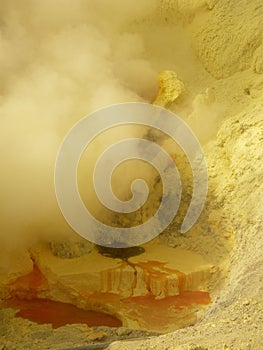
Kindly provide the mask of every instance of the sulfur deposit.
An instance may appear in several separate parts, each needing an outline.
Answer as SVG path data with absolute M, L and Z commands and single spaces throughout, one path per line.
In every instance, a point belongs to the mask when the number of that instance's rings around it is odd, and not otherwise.
M 107 349 L 236 350 L 261 350 L 263 329 L 262 278 L 263 273 L 262 198 L 263 166 L 263 5 L 261 0 L 144 0 L 137 2 L 111 0 L 3 1 L 0 5 L 0 96 L 1 127 L 0 131 L 1 173 L 0 294 L 2 301 L 11 298 L 45 298 L 112 315 L 123 324 L 117 328 L 68 324 L 53 330 L 51 324 L 41 324 L 26 318 L 15 317 L 17 309 L 4 307 L 0 308 L 0 349 L 63 349 L 95 343 Z M 154 241 L 127 256 L 114 255 L 80 239 L 66 224 L 58 209 L 53 188 L 53 169 L 58 148 L 65 134 L 83 116 L 103 106 L 126 101 L 154 102 L 170 109 L 186 121 L 202 144 L 208 165 L 209 185 L 207 200 L 203 212 L 195 226 L 183 236 L 178 230 L 190 200 L 192 188 L 189 165 L 169 140 L 157 134 L 148 134 L 147 138 L 159 142 L 179 161 L 184 188 L 182 202 L 178 215 L 169 227 Z M 83 156 L 93 164 L 102 148 L 114 139 L 129 135 L 129 130 L 123 129 L 103 142 L 99 138 Z M 151 179 L 144 166 L 125 169 L 127 175 L 115 178 L 121 196 L 125 180 L 135 177 L 135 170 Z M 187 308 L 185 298 L 193 301 L 192 290 L 204 307 Z M 153 318 L 143 317 L 145 304 L 152 310 Z M 86 199 L 96 210 L 98 206 L 92 193 Z M 175 305 L 184 313 L 168 314 Z M 84 167 L 84 181 L 92 170 Z M 148 216 L 149 205 L 141 215 L 142 219 Z M 147 129 L 136 133 L 144 136 Z
M 163 71 L 159 73 L 158 78 L 159 89 L 158 94 L 153 103 L 164 107 L 168 107 L 181 95 L 184 90 L 184 86 L 183 82 L 179 80 L 176 73 L 172 71 Z

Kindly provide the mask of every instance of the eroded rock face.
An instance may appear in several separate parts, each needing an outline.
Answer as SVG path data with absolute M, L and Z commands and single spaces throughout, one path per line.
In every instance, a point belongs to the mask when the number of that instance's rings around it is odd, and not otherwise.
M 71 303 L 85 309 L 90 309 L 110 313 L 120 318 L 125 326 L 136 329 L 142 329 L 161 332 L 167 332 L 194 323 L 196 318 L 195 311 L 203 305 L 209 303 L 210 299 L 207 289 L 208 281 L 212 272 L 213 267 L 199 255 L 190 251 L 168 247 L 157 240 L 144 246 L 144 253 L 124 259 L 102 256 L 96 248 L 89 254 L 74 258 L 67 259 L 55 256 L 47 245 L 35 247 L 31 251 L 35 266 L 33 271 L 26 276 L 10 282 L 6 287 L 11 296 L 20 298 L 43 298 Z
M 225 78 L 241 71 L 248 69 L 253 65 L 256 72 L 262 71 L 262 59 L 259 58 L 259 52 L 258 48 L 261 44 L 262 40 L 263 27 L 262 18 L 262 2 L 258 0 L 251 2 L 244 0 L 240 0 L 237 7 L 236 2 L 228 1 L 223 1 L 213 8 L 213 10 L 208 18 L 207 22 L 196 30 L 195 45 L 197 53 L 204 66 L 211 74 L 217 78 Z
M 218 200 L 227 212 L 236 234 L 236 243 L 231 254 L 231 265 L 228 279 L 211 306 L 206 310 L 205 315 L 201 321 L 193 327 L 186 328 L 165 336 L 161 342 L 159 338 L 131 343 L 117 343 L 110 346 L 110 350 L 115 350 L 122 346 L 127 349 L 146 350 L 152 348 L 163 350 L 169 348 L 177 350 L 194 349 L 251 349 L 261 350 L 263 345 L 262 340 L 262 277 L 263 273 L 262 254 L 263 245 L 262 226 L 262 165 L 263 155 L 262 151 L 263 115 L 261 106 L 254 104 L 244 108 L 243 112 L 225 121 L 220 129 L 216 140 L 210 149 L 208 160 L 211 166 L 210 174 L 217 183 L 216 192 Z

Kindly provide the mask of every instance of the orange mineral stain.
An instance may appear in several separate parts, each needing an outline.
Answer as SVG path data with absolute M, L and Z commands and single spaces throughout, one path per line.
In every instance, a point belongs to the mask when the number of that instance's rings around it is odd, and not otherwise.
M 16 297 L 22 299 L 30 299 L 35 298 L 37 297 L 39 292 L 44 291 L 48 289 L 48 282 L 47 280 L 36 265 L 34 265 L 33 270 L 29 273 L 26 275 L 19 277 L 14 281 L 9 283 L 7 286 L 8 290 L 12 297 Z
M 8 307 L 17 308 L 20 310 L 14 315 L 17 317 L 21 317 L 40 324 L 52 324 L 53 329 L 69 324 L 75 324 L 79 323 L 88 325 L 89 327 L 98 326 L 118 327 L 122 326 L 122 322 L 114 316 L 102 312 L 82 310 L 71 304 L 44 299 L 20 300 L 15 298 L 11 298 L 2 303 L 2 307 Z
M 51 300 L 38 297 L 40 293 L 48 290 L 49 286 L 47 280 L 35 264 L 33 270 L 29 273 L 16 279 L 8 284 L 7 288 L 11 297 L 0 304 L 0 307 L 9 307 L 19 309 L 15 316 L 24 318 L 35 322 L 41 324 L 51 323 L 53 328 L 57 328 L 69 324 L 80 323 L 87 324 L 89 327 L 96 326 L 121 327 L 122 323 L 119 319 L 106 313 L 93 311 L 82 310 L 71 304 Z
M 177 329 L 196 322 L 196 311 L 211 302 L 209 293 L 204 291 L 186 291 L 186 275 L 181 271 L 167 267 L 165 263 L 151 260 L 137 263 L 123 262 L 118 268 L 107 270 L 106 276 L 101 276 L 103 291 L 107 285 L 109 291 L 113 290 L 114 274 L 115 270 L 121 271 L 120 278 L 131 278 L 130 273 L 125 276 L 125 269 L 128 265 L 134 268 L 134 273 L 139 269 L 143 271 L 142 278 L 148 291 L 147 295 L 124 297 L 118 291 L 110 292 L 99 292 L 79 291 L 79 299 L 85 301 L 86 310 L 80 309 L 71 304 L 47 299 L 42 297 L 49 294 L 49 285 L 47 280 L 36 265 L 29 274 L 22 276 L 11 282 L 7 286 L 11 298 L 1 303 L 0 307 L 10 307 L 18 309 L 15 317 L 21 317 L 42 324 L 52 324 L 53 329 L 69 324 L 83 323 L 90 327 L 97 326 L 120 327 L 123 323 L 114 315 L 118 314 L 125 322 L 136 322 L 140 328 L 164 332 Z M 178 295 L 169 296 L 169 286 L 168 281 L 171 276 L 176 277 L 178 284 Z M 151 287 L 159 283 L 162 287 L 164 292 L 161 298 L 157 298 Z M 137 282 L 137 278 L 135 273 L 134 288 Z
M 178 295 L 172 296 L 167 297 L 162 299 L 157 299 L 151 294 L 143 296 L 139 296 L 133 297 L 126 299 L 127 301 L 141 306 L 147 308 L 152 308 L 156 307 L 157 309 L 164 308 L 166 309 L 171 307 L 179 309 L 183 307 L 190 307 L 194 305 L 205 305 L 210 304 L 211 300 L 208 292 L 200 291 L 184 291 Z
M 208 292 L 196 291 L 186 291 L 175 296 L 171 296 L 161 299 L 157 299 L 151 294 L 143 296 L 133 297 L 123 300 L 123 307 L 125 310 L 126 315 L 132 319 L 136 319 L 142 328 L 158 331 L 167 331 L 171 325 L 173 330 L 195 323 L 196 319 L 196 311 L 204 305 L 209 304 L 211 300 Z
M 143 262 L 135 264 L 134 263 L 135 268 L 137 266 L 143 269 L 143 271 L 147 272 L 148 274 L 148 279 L 147 284 L 149 284 L 150 280 L 150 278 L 161 279 L 165 279 L 170 275 L 174 275 L 175 273 L 178 277 L 179 283 L 179 289 L 180 293 L 184 291 L 185 287 L 186 277 L 184 273 L 178 270 L 172 269 L 165 266 L 168 263 L 164 262 L 152 261 L 146 261 L 148 262 Z

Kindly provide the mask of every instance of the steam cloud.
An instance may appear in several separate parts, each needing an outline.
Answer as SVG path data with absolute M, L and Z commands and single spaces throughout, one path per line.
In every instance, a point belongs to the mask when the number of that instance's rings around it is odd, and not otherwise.
M 175 69 L 189 88 L 194 72 L 196 59 L 191 47 L 191 41 L 180 25 L 171 27 L 160 24 L 154 20 L 158 11 L 158 1 L 152 0 L 133 1 L 109 0 L 1 0 L 0 7 L 0 104 L 1 125 L 0 132 L 1 172 L 1 225 L 0 242 L 2 249 L 8 251 L 29 246 L 40 239 L 49 240 L 72 232 L 61 215 L 56 202 L 53 183 L 53 173 L 56 154 L 64 136 L 79 119 L 98 108 L 114 103 L 130 101 L 141 101 L 152 102 L 157 91 L 156 79 L 159 71 L 165 69 Z M 191 98 L 190 93 L 178 115 L 185 117 L 191 112 Z M 96 159 L 96 146 L 90 157 L 91 162 Z

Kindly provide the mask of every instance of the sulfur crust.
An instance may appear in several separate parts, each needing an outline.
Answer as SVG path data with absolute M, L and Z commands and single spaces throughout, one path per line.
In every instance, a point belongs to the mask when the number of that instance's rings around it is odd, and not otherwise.
M 163 107 L 168 107 L 181 95 L 184 90 L 184 85 L 182 81 L 178 79 L 177 75 L 175 72 L 166 70 L 159 73 L 158 78 L 159 91 L 153 103 L 154 104 L 159 105 Z

